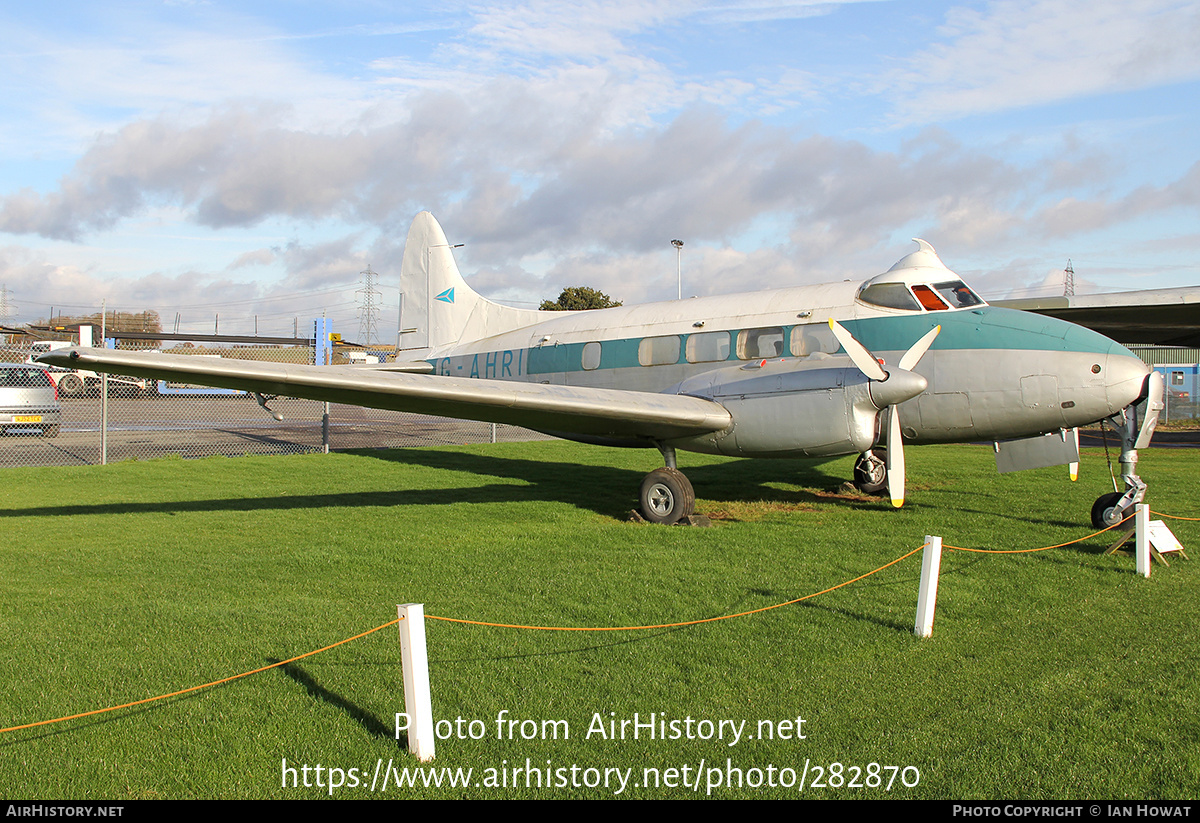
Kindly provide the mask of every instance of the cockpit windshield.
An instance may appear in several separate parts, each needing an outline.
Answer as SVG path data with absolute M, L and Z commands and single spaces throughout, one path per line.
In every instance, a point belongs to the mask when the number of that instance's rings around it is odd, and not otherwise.
M 908 285 L 896 282 L 870 283 L 859 292 L 858 298 L 866 303 L 886 308 L 919 311 L 940 311 L 966 308 L 983 304 L 982 300 L 961 279 L 930 284 L 916 284 Z
M 864 303 L 882 308 L 918 312 L 951 311 L 986 305 L 984 301 L 938 258 L 932 246 L 922 240 L 916 239 L 920 249 L 904 257 L 887 271 L 865 282 L 859 290 L 857 297 Z
M 869 285 L 860 291 L 859 298 L 867 303 L 887 308 L 914 310 L 919 310 L 921 307 L 905 285 L 901 283 L 879 283 Z

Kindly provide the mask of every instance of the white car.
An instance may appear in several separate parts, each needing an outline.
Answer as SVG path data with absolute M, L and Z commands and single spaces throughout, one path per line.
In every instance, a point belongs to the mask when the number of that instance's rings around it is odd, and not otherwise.
M 59 434 L 61 422 L 61 408 L 58 401 L 57 389 L 46 368 L 34 365 L 9 363 L 1 363 L 0 368 L 0 431 L 37 429 L 44 437 L 55 437 Z

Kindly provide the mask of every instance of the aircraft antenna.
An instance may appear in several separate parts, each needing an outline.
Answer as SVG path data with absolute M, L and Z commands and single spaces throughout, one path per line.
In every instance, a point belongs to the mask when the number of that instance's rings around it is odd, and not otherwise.
M 359 314 L 360 318 L 359 339 L 362 344 L 367 346 L 371 345 L 372 339 L 377 336 L 377 327 L 379 310 L 378 299 L 381 295 L 375 288 L 377 273 L 373 272 L 368 264 L 368 268 L 361 273 L 363 280 L 363 287 L 357 290 L 356 294 L 360 295 L 360 303 Z
M 1065 268 L 1064 289 L 1063 296 L 1074 296 L 1075 292 L 1074 271 L 1071 260 L 1069 258 L 1067 267 Z

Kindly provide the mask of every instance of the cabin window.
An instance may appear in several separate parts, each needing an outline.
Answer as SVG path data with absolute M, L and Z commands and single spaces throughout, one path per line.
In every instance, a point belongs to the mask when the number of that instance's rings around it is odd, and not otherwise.
M 934 288 L 952 308 L 965 308 L 982 304 L 983 300 L 976 295 L 962 280 L 934 284 Z
M 582 353 L 582 368 L 585 370 L 594 370 L 598 368 L 600 364 L 601 354 L 601 344 L 598 342 L 589 342 L 584 347 Z
M 948 307 L 929 286 L 921 285 L 917 285 L 913 287 L 913 292 L 924 308 L 928 311 L 939 311 L 946 310 Z
M 837 352 L 840 346 L 828 324 L 822 323 L 792 327 L 790 352 L 796 356 L 806 356 L 820 352 L 831 353 Z
M 920 306 L 904 284 L 896 283 L 879 283 L 868 286 L 860 292 L 859 297 L 863 302 L 887 308 L 909 310 L 919 310 Z
M 1173 371 L 1171 377 L 1171 384 L 1175 386 L 1180 386 L 1184 384 L 1184 372 L 1180 371 Z
M 686 347 L 686 359 L 690 363 L 721 361 L 728 359 L 730 351 L 730 335 L 727 331 L 692 334 L 688 337 Z
M 679 361 L 680 349 L 680 338 L 676 335 L 645 338 L 639 343 L 639 363 L 644 366 L 675 364 Z
M 737 354 L 740 359 L 760 359 L 777 357 L 783 355 L 783 346 L 784 336 L 782 327 L 765 327 L 767 328 L 747 329 L 738 333 Z

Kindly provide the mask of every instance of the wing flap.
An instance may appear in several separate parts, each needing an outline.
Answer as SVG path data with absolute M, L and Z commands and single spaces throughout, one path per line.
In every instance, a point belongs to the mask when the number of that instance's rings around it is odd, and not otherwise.
M 45 354 L 38 360 L 52 365 L 193 383 L 274 395 L 298 397 L 398 411 L 510 424 L 541 430 L 599 437 L 668 439 L 724 430 L 732 424 L 730 413 L 717 402 L 694 397 L 619 390 L 402 373 L 337 366 L 319 366 L 131 352 L 90 348 L 71 348 Z

